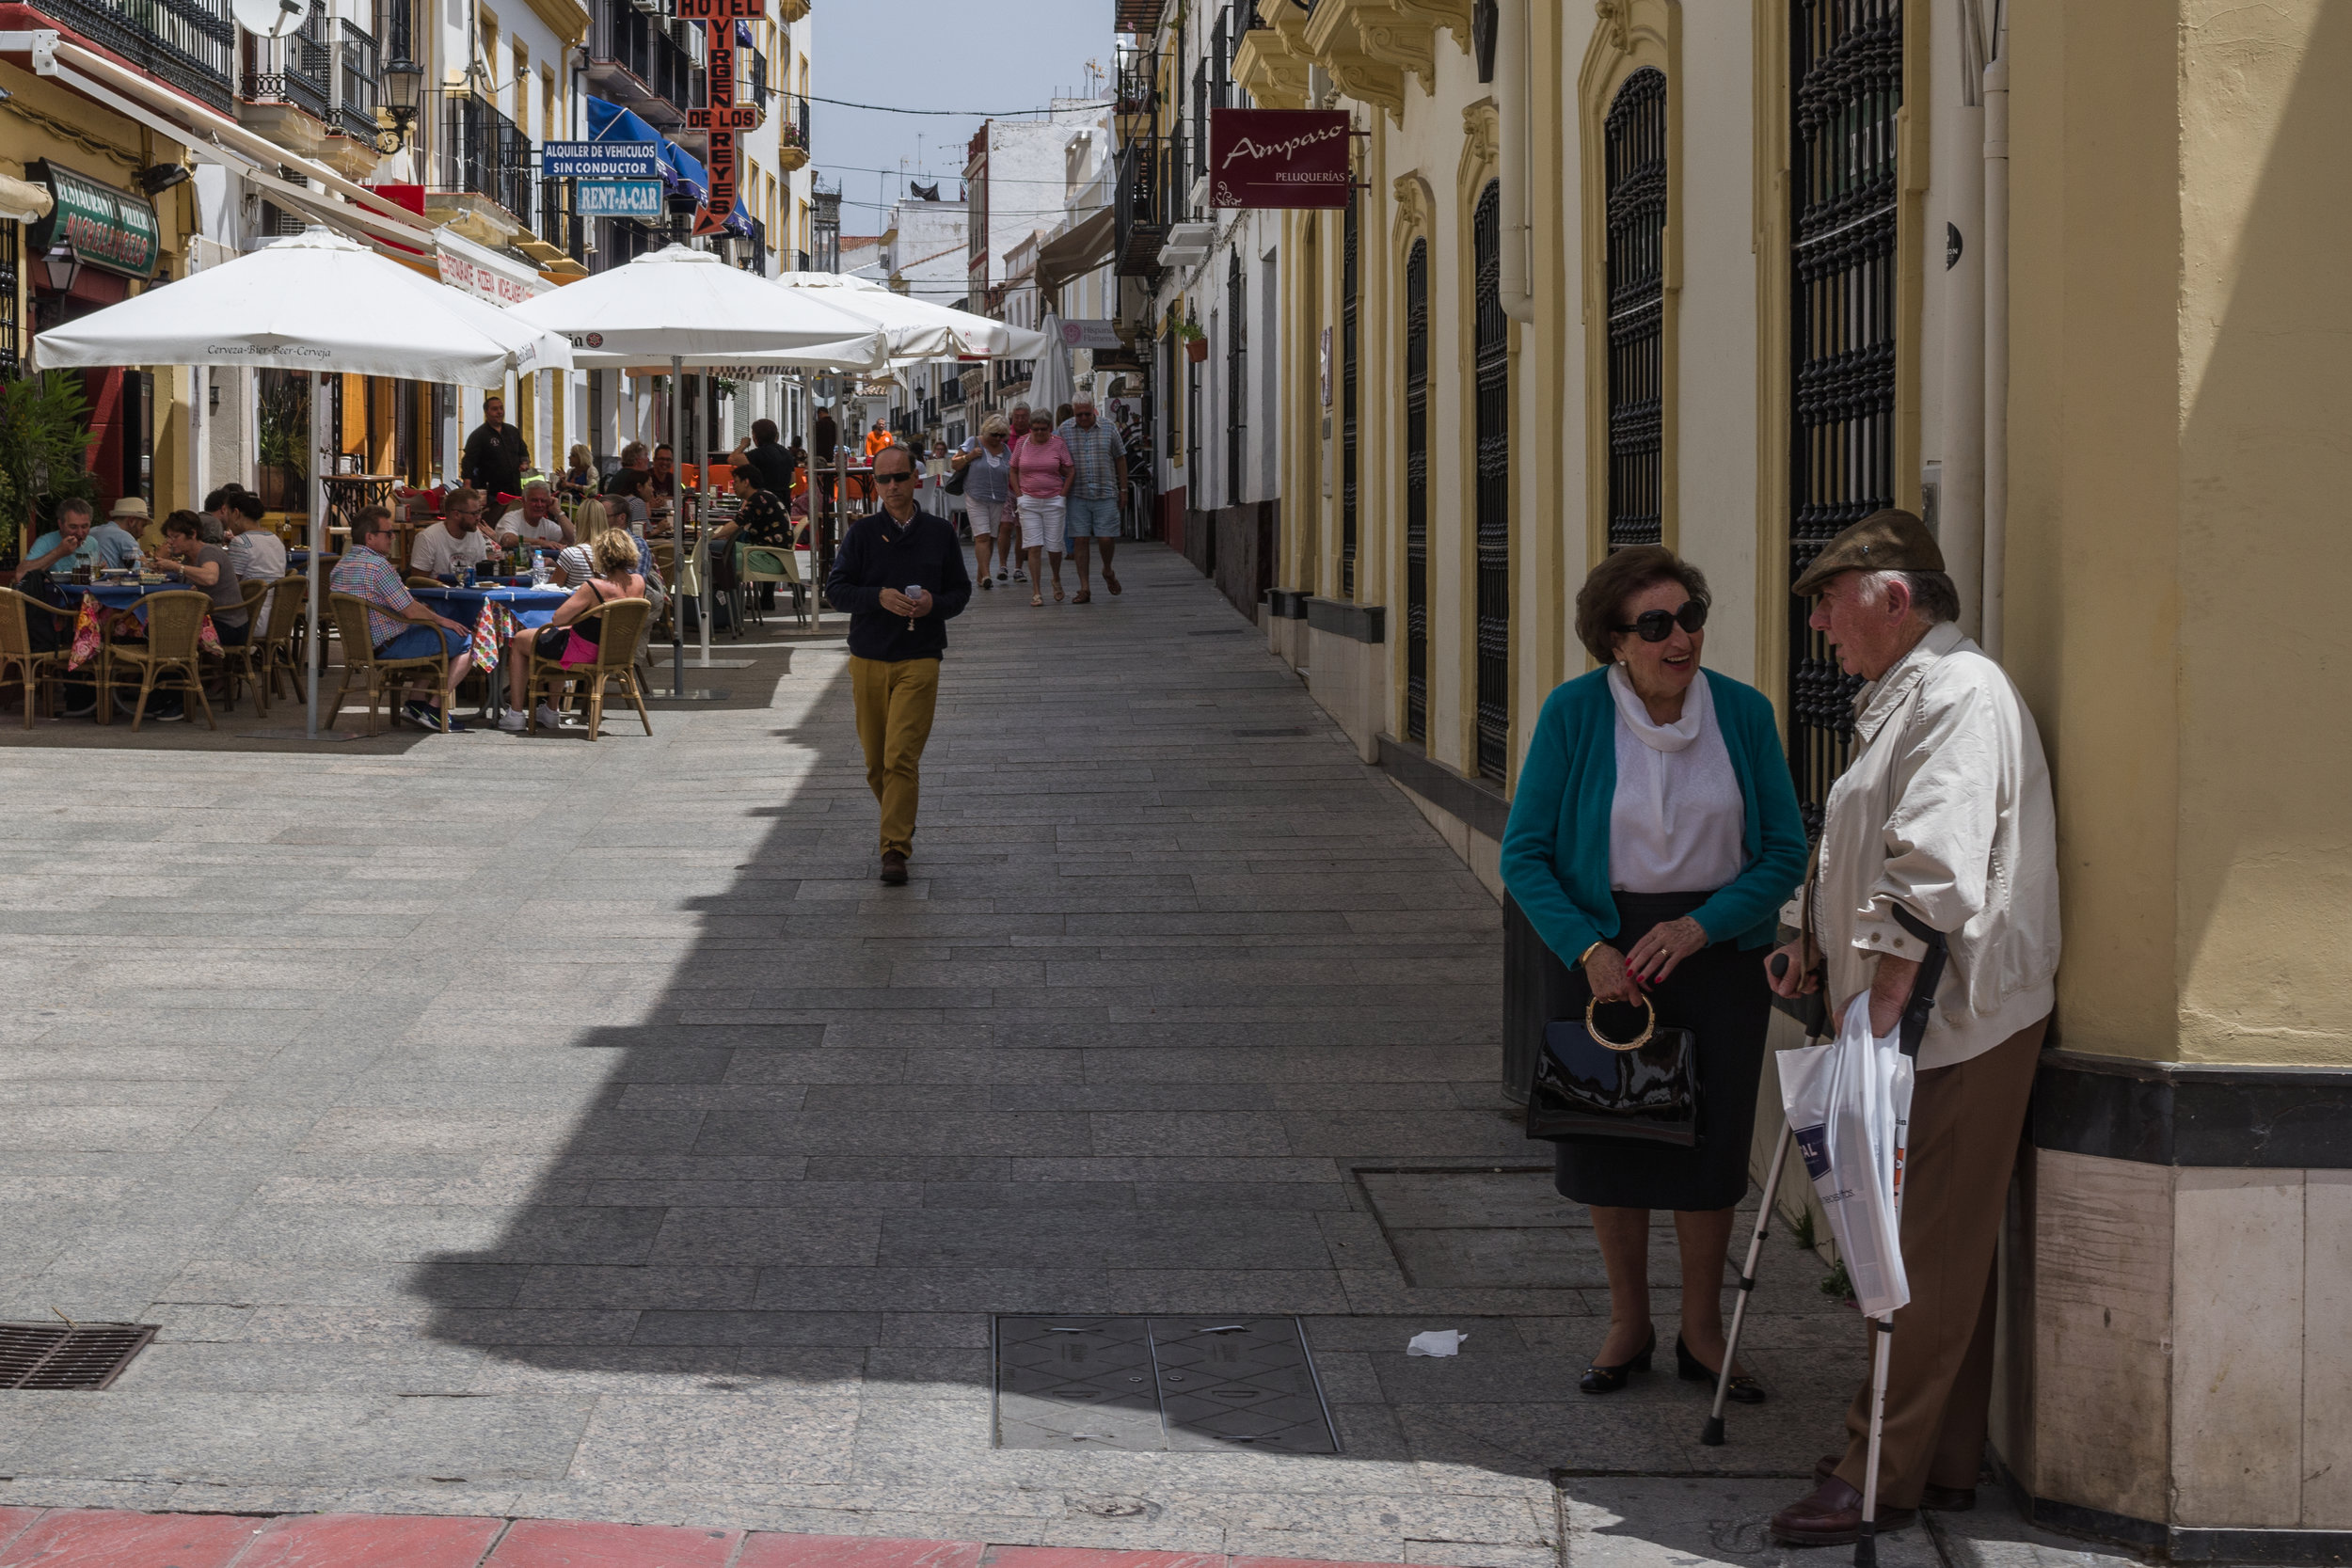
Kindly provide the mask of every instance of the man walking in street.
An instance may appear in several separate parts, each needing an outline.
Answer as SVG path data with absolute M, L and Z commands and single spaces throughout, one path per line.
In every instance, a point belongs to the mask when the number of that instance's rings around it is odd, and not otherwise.
M 521 472 L 530 466 L 530 455 L 520 430 L 505 422 L 503 397 L 494 392 L 484 397 L 484 421 L 468 437 L 463 451 L 460 474 L 462 483 L 485 492 L 492 502 L 501 495 L 519 495 Z
M 2054 800 L 2035 722 L 2007 673 L 1954 626 L 1960 603 L 1935 541 L 1915 515 L 1885 509 L 1851 526 L 1827 544 L 1793 590 L 1818 598 L 1809 624 L 1836 645 L 1842 669 L 1869 682 L 1855 698 L 1855 757 L 1829 793 L 1816 874 L 1803 894 L 1805 934 L 1774 955 L 1790 960 L 1771 984 L 1785 997 L 1825 988 L 1834 1022 L 1866 990 L 1874 1035 L 1895 1033 L 1932 932 L 1943 934 L 1950 955 L 1919 1053 L 1902 1178 L 1901 1250 L 1912 1299 L 1894 1315 L 1877 1495 L 1878 1532 L 1911 1524 L 1917 1511 L 1971 1508 L 1987 1432 L 1994 1330 L 1994 1246 L 2053 996 L 2060 938 Z M 1867 1378 L 1848 1411 L 1849 1448 L 1817 1468 L 1818 1489 L 1772 1516 L 1771 1534 L 1786 1545 L 1838 1544 L 1858 1539 L 1872 1397 Z
M 911 450 L 892 447 L 877 455 L 874 472 L 881 510 L 851 524 L 835 555 L 827 587 L 829 602 L 851 614 L 849 640 L 856 726 L 866 764 L 867 780 L 880 806 L 881 882 L 904 885 L 917 814 L 920 757 L 932 723 L 940 669 L 946 642 L 944 622 L 963 610 L 974 590 L 951 524 L 915 506 L 916 467 Z
M 1075 472 L 1067 499 L 1067 535 L 1078 579 L 1073 604 L 1090 603 L 1089 544 L 1099 541 L 1104 580 L 1114 597 L 1123 591 L 1113 568 L 1113 555 L 1120 530 L 1120 500 L 1126 484 L 1126 457 L 1118 431 L 1100 420 L 1091 394 L 1081 390 L 1073 399 L 1073 418 L 1057 430 L 1071 452 Z

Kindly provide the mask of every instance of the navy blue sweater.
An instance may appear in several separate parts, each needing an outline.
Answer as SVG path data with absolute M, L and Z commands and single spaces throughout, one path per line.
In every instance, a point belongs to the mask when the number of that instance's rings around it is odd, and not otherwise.
M 974 589 L 954 529 L 945 519 L 919 510 L 902 529 L 883 511 L 853 521 L 836 550 L 826 591 L 830 605 L 850 612 L 850 649 L 855 657 L 884 661 L 942 657 L 946 644 L 945 622 L 966 608 Z M 903 592 L 918 585 L 933 596 L 930 612 L 913 621 L 882 610 L 879 595 L 884 587 Z

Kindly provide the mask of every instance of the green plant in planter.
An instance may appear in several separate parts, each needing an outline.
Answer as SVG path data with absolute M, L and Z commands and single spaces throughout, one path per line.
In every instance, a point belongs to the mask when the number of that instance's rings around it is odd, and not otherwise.
M 1175 326 L 1175 335 L 1180 341 L 1188 342 L 1203 341 L 1206 335 L 1204 330 L 1195 320 L 1179 320 Z
M 29 507 L 38 514 L 30 520 L 45 525 L 53 516 L 56 500 L 93 498 L 98 481 L 86 467 L 89 407 L 79 374 L 55 371 L 0 384 L 0 560 L 14 556 Z

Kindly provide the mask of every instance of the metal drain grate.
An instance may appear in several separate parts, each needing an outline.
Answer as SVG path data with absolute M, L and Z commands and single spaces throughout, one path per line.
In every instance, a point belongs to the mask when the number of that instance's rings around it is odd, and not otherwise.
M 1336 1454 L 1338 1444 L 1299 1323 L 1295 1318 L 1166 1318 L 1070 1316 L 996 1318 L 996 1447 L 1008 1449 L 1062 1449 L 1080 1445 L 1130 1451 L 1204 1450 L 1238 1448 L 1296 1453 Z
M 0 1389 L 52 1390 L 105 1389 L 157 1333 L 157 1325 L 112 1323 L 76 1325 L 28 1323 L 0 1323 Z

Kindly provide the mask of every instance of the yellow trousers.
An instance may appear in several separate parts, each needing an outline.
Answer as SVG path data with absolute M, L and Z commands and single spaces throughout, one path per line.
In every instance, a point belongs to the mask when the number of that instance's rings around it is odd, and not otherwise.
M 917 815 L 920 758 L 933 721 L 941 660 L 930 657 L 887 662 L 852 657 L 850 660 L 857 733 L 866 757 L 867 781 L 880 805 L 880 848 L 909 855 Z

